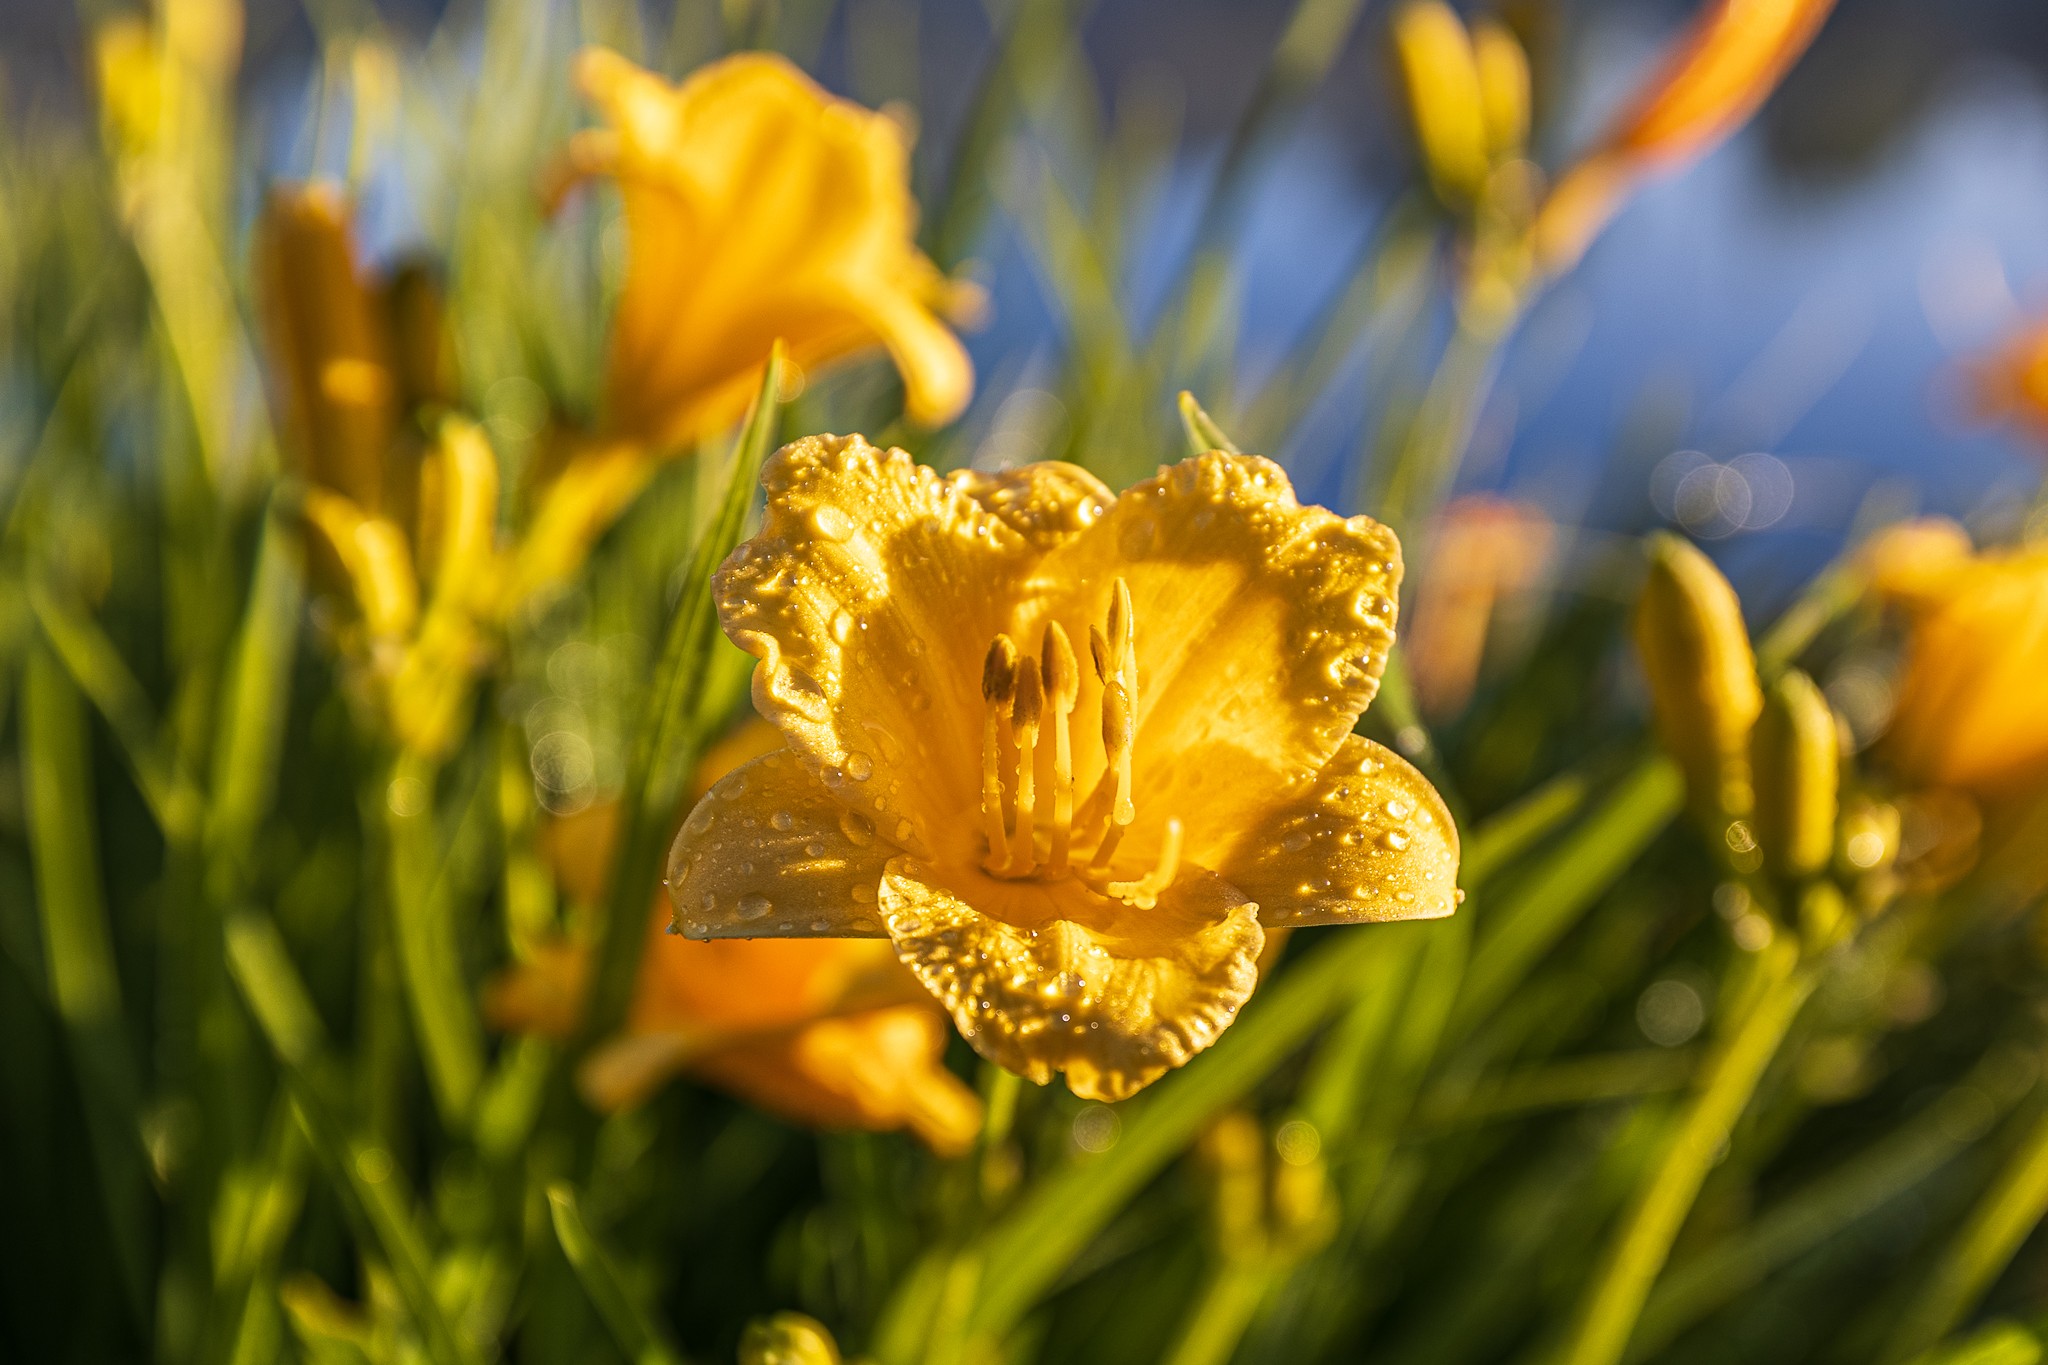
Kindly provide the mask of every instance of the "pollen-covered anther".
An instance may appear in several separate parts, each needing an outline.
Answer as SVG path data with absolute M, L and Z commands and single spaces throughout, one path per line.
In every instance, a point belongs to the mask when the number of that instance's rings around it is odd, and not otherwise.
M 1109 882 L 1105 888 L 1108 894 L 1141 910 L 1150 910 L 1156 906 L 1160 895 L 1172 884 L 1177 874 L 1184 840 L 1184 826 L 1178 818 L 1170 818 L 1166 823 L 1159 855 L 1152 870 L 1134 881 Z
M 1069 718 L 1078 701 L 1080 679 L 1074 653 L 1064 628 L 1057 622 L 1048 623 L 1043 636 L 1040 668 L 1053 740 L 1053 819 L 1047 869 L 1051 875 L 1062 875 L 1068 864 L 1074 808 L 1073 777 L 1073 756 Z
M 1036 786 L 1035 781 L 1035 759 L 1044 702 L 1043 686 L 1037 661 L 1026 658 L 1017 663 L 1015 692 L 1010 717 L 1018 758 L 1016 793 L 1016 825 L 1010 848 L 1008 873 L 1013 876 L 1029 876 L 1036 867 L 1035 829 Z
M 1009 862 L 1001 773 L 1004 735 L 1016 689 L 1017 651 L 1007 635 L 997 634 L 985 657 L 982 684 L 985 712 L 982 776 L 982 809 L 989 848 L 986 866 L 999 871 Z

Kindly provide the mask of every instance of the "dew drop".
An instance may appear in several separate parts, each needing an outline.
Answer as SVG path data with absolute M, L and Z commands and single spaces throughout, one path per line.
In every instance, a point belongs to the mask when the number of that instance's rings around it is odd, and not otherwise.
M 778 810 L 771 815 L 770 824 L 776 831 L 789 832 L 794 826 L 794 817 L 790 812 Z
M 840 811 L 839 824 L 843 835 L 853 844 L 864 847 L 874 843 L 876 830 L 873 822 L 863 813 L 849 809 Z
M 847 775 L 856 781 L 865 781 L 873 775 L 874 767 L 872 759 L 864 753 L 855 751 L 848 754 L 844 763 L 844 768 Z
M 744 921 L 757 921 L 764 918 L 772 912 L 773 908 L 772 902 L 766 897 L 757 893 L 751 893 L 741 897 L 736 906 L 737 917 Z
M 1286 835 L 1282 841 L 1282 848 L 1286 851 L 1292 853 L 1299 852 L 1306 848 L 1312 840 L 1310 834 L 1304 830 L 1295 830 Z
M 1390 829 L 1382 833 L 1379 841 L 1384 847 L 1397 852 L 1406 849 L 1409 845 L 1411 837 L 1404 831 Z
M 855 619 L 850 612 L 842 609 L 835 612 L 830 624 L 830 630 L 834 640 L 843 645 L 854 631 Z
M 847 540 L 854 533 L 855 525 L 845 512 L 831 505 L 821 505 L 812 511 L 810 520 L 813 528 L 819 536 L 835 542 Z
M 821 857 L 825 853 L 826 847 L 822 841 L 813 840 L 805 844 L 804 849 L 806 856 L 814 858 Z
M 1411 813 L 1412 809 L 1408 803 L 1398 798 L 1387 800 L 1384 809 L 1389 817 L 1396 820 L 1406 819 Z

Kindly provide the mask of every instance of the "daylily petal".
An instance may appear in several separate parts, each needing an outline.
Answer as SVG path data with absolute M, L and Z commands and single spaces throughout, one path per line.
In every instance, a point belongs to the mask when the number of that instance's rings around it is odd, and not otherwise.
M 907 1006 L 818 1021 L 782 1039 L 726 1050 L 692 1068 L 705 1078 L 771 1111 L 816 1127 L 885 1130 L 907 1127 L 941 1156 L 955 1156 L 968 1148 L 981 1128 L 982 1106 L 977 1095 L 942 1065 L 948 1029 L 928 1006 Z
M 792 748 L 839 799 L 866 813 L 888 839 L 913 852 L 977 858 L 976 823 L 957 816 L 979 808 L 979 764 L 984 708 L 980 690 L 984 654 L 994 634 L 1008 626 L 1010 599 L 1039 556 L 1030 541 L 969 491 L 988 492 L 986 482 L 944 480 L 900 451 L 882 452 L 856 437 L 811 437 L 779 450 L 764 470 L 767 499 L 762 530 L 728 559 L 713 581 L 722 623 L 733 641 L 760 659 L 753 681 L 755 709 L 782 729 Z M 1079 483 L 1063 476 L 1052 499 L 1078 519 L 1080 503 L 1066 496 Z
M 578 60 L 578 83 L 612 123 L 614 137 L 580 139 L 571 147 L 570 172 L 612 174 L 620 185 L 631 241 L 626 279 L 614 319 L 607 383 L 607 417 L 615 433 L 679 445 L 739 418 L 771 346 L 779 336 L 799 367 L 821 366 L 878 345 L 887 347 L 904 376 L 912 418 L 937 423 L 958 415 L 972 389 L 967 353 L 936 318 L 935 268 L 917 249 L 906 137 L 893 120 L 827 94 L 790 63 L 773 54 L 741 53 L 706 67 L 675 88 L 609 52 L 591 51 Z
M 365 515 L 355 503 L 322 487 L 307 488 L 303 506 L 307 522 L 324 540 L 346 573 L 366 626 L 373 637 L 399 638 L 409 633 L 419 617 L 419 592 L 404 531 L 386 518 Z
M 901 958 L 951 1012 L 960 1031 L 982 1055 L 1043 1085 L 1059 1070 L 1077 1096 L 1110 1101 L 1126 1097 L 1209 1045 L 1232 1020 L 1257 983 L 1256 962 L 1265 939 L 1253 906 L 1226 881 L 1186 866 L 1152 911 L 1137 915 L 1071 879 L 1050 883 L 1009 882 L 904 858 L 892 862 L 882 884 L 882 907 Z
M 1051 609 L 1071 633 L 1103 618 L 1116 576 L 1127 581 L 1133 604 L 1139 668 L 1133 787 L 1137 794 L 1133 847 L 1147 847 L 1170 816 L 1186 824 L 1188 857 L 1203 865 L 1274 797 L 1311 781 L 1342 743 L 1375 694 L 1393 636 L 1402 557 L 1394 533 L 1367 517 L 1344 518 L 1297 501 L 1284 471 L 1266 459 L 1213 452 L 1181 463 L 1128 490 L 1084 533 L 1048 555 L 1042 568 Z M 1087 790 L 1105 766 L 1099 735 L 1076 734 L 1077 790 Z M 1101 690 L 1085 668 L 1078 715 L 1095 715 Z
M 1215 864 L 1217 872 L 1258 904 L 1260 923 L 1267 929 L 1440 917 L 1452 914 L 1457 904 L 1458 835 L 1446 806 L 1424 776 L 1390 750 L 1353 734 L 1317 776 L 1316 781 L 1245 826 Z
M 875 909 L 877 887 L 886 863 L 898 851 L 878 836 L 870 818 L 839 802 L 790 751 L 781 750 L 753 760 L 718 782 L 687 817 L 669 853 L 667 884 L 678 922 L 688 937 L 879 937 L 885 934 Z

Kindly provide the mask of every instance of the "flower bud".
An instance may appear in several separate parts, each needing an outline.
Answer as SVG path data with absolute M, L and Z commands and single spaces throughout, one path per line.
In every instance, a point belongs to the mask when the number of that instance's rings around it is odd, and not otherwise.
M 841 1358 L 832 1336 L 823 1325 L 808 1316 L 793 1312 L 784 1312 L 749 1324 L 742 1335 L 738 1352 L 739 1365 L 839 1365 Z
M 1635 615 L 1635 640 L 1648 680 L 1657 730 L 1664 745 L 1684 771 L 1696 808 L 1706 815 L 1730 818 L 1746 814 L 1752 805 L 1748 752 L 1750 732 L 1763 705 L 1753 655 L 1735 590 L 1706 556 L 1689 543 L 1666 532 L 1650 537 L 1650 564 Z
M 1489 171 L 1488 132 L 1481 78 L 1471 39 L 1457 14 L 1440 0 L 1416 0 L 1399 8 L 1391 22 L 1394 48 L 1407 96 L 1416 138 L 1431 182 L 1439 196 L 1454 207 L 1465 207 L 1475 201 Z
M 1526 143 L 1530 124 L 1531 90 L 1530 71 L 1526 54 L 1513 32 L 1496 20 L 1482 20 L 1473 27 L 1471 37 L 1479 85 L 1484 128 L 1489 151 L 1496 159 L 1520 156 Z
M 1772 686 L 1752 734 L 1751 753 L 1754 793 L 1754 825 L 1768 865 L 1783 875 L 1801 878 L 1817 875 L 1828 863 L 1833 850 L 1838 810 L 1840 739 L 1835 715 L 1818 687 L 1806 673 L 1791 669 Z

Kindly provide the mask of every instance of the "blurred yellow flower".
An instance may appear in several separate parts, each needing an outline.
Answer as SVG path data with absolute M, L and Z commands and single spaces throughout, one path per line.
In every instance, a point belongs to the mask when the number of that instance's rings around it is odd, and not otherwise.
M 1537 256 L 1544 269 L 1555 274 L 1574 265 L 1637 184 L 1651 171 L 1680 164 L 1704 154 L 1749 119 L 1807 48 L 1832 9 L 1834 0 L 1708 0 L 1685 34 L 1666 55 L 1658 70 L 1636 93 L 1605 136 L 1558 181 L 1540 211 L 1534 229 Z
M 476 624 L 496 596 L 498 466 L 482 430 L 453 416 L 439 420 L 434 440 L 423 443 L 408 416 L 426 403 L 446 401 L 453 389 L 436 291 L 422 275 L 404 272 L 388 282 L 370 279 L 357 262 L 345 196 L 331 185 L 282 187 L 271 194 L 258 229 L 256 274 L 287 449 L 305 479 L 303 514 L 316 539 L 317 562 L 352 600 L 357 612 L 340 628 L 344 652 L 363 666 L 373 698 L 400 741 L 421 753 L 442 753 L 454 740 L 483 644 Z
M 1115 496 L 1086 471 L 1059 463 L 945 477 L 856 437 L 813 437 L 784 448 L 767 465 L 764 528 L 723 566 L 713 587 L 727 634 L 756 657 L 754 703 L 790 743 L 724 778 L 689 816 L 670 856 L 677 921 L 691 937 L 888 937 L 982 1055 L 1043 1084 L 1058 1069 L 1080 1096 L 1122 1099 L 1210 1044 L 1252 992 L 1265 928 L 1449 915 L 1456 904 L 1457 834 L 1437 793 L 1403 760 L 1350 731 L 1374 693 L 1393 637 L 1400 546 L 1384 526 L 1299 505 L 1282 470 L 1263 459 L 1209 452 Z
M 1470 36 L 1456 13 L 1440 0 L 1414 0 L 1395 11 L 1390 28 L 1414 130 L 1431 183 L 1441 197 L 1454 204 L 1467 204 L 1477 197 L 1489 168 L 1489 148 L 1480 76 Z
M 910 418 L 936 426 L 963 410 L 973 389 L 969 357 L 940 316 L 968 316 L 980 306 L 977 288 L 947 279 L 915 246 L 916 205 L 909 192 L 908 136 L 894 120 L 828 95 L 779 55 L 746 52 L 712 64 L 675 87 L 609 51 L 592 48 L 578 59 L 575 79 L 611 126 L 578 135 L 569 152 L 572 173 L 613 177 L 622 193 L 629 240 L 627 273 L 613 320 L 605 394 L 607 433 L 641 443 L 678 447 L 739 419 L 758 385 L 771 343 L 781 337 L 796 365 L 810 369 L 882 345 L 902 373 Z
M 1470 30 L 1443 0 L 1413 0 L 1396 11 L 1391 23 L 1395 51 L 1417 140 L 1432 184 L 1439 196 L 1454 207 L 1466 207 L 1478 200 L 1495 163 L 1522 155 L 1529 120 L 1529 79 L 1526 58 L 1516 37 L 1498 22 L 1483 21 Z
M 1972 553 L 1966 532 L 1950 522 L 1912 522 L 1874 537 L 1865 554 L 1875 590 L 1902 611 L 1909 624 L 1903 675 L 1882 752 L 1907 779 L 1923 785 L 1959 788 L 1987 798 L 2017 795 L 2038 787 L 2048 775 L 2048 706 L 2043 680 L 2048 677 L 2048 546 Z
M 651 912 L 639 975 L 625 1030 L 593 1051 L 578 1077 L 584 1093 L 602 1110 L 635 1106 L 676 1074 L 690 1074 L 793 1121 L 826 1128 L 909 1129 L 942 1155 L 964 1151 L 980 1129 L 981 1103 L 942 1063 L 948 1030 L 932 1004 L 885 943 L 855 940 L 690 942 L 667 933 L 668 909 L 658 900 Z M 581 1013 L 588 974 L 588 949 L 580 944 L 558 939 L 538 945 L 524 963 L 492 984 L 486 1007 L 497 1026 L 557 1037 L 573 1034 Z M 614 843 L 614 806 L 599 805 L 547 827 L 541 846 L 567 891 L 588 906 L 600 898 Z M 713 772 L 755 755 L 766 727 L 757 722 L 740 730 L 700 766 Z

